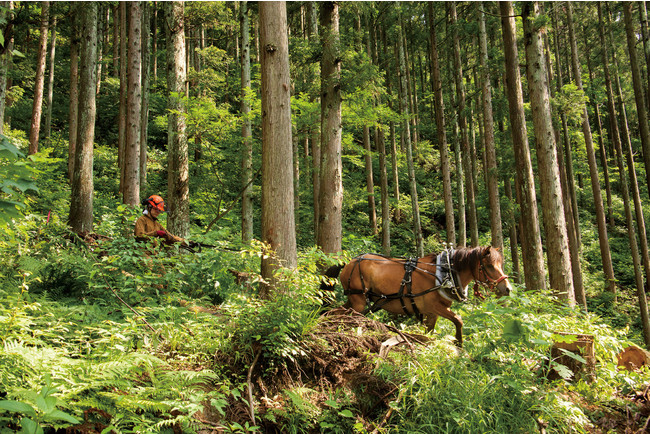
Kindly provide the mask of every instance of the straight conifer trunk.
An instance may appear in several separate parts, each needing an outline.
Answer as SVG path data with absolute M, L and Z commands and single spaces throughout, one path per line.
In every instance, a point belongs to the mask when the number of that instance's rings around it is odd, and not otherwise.
M 544 264 L 534 179 L 524 111 L 523 93 L 519 68 L 519 60 L 516 37 L 516 27 L 512 2 L 499 2 L 503 33 L 505 61 L 506 67 L 506 88 L 509 106 L 509 112 L 514 151 L 517 169 L 517 180 L 516 184 L 521 211 L 521 237 L 525 286 L 530 290 L 541 290 L 546 289 Z
M 568 238 L 562 196 L 554 133 L 552 126 L 547 76 L 540 28 L 534 26 L 539 15 L 539 4 L 535 2 L 526 2 L 523 6 L 523 14 L 528 86 L 530 95 L 536 142 L 539 177 L 542 196 L 543 220 L 546 237 L 547 256 L 551 288 L 571 305 L 575 305 L 575 297 L 568 244 Z
M 621 183 L 621 192 L 623 198 L 628 237 L 634 268 L 636 286 L 646 347 L 650 347 L 650 318 L 648 314 L 647 299 L 645 293 L 644 278 L 641 269 L 641 260 L 631 208 L 629 186 L 630 184 L 634 192 L 635 203 L 640 201 L 634 165 L 630 166 L 630 179 L 634 182 L 629 184 L 626 174 L 620 133 L 617 122 L 614 96 L 611 75 L 609 67 L 609 58 L 604 29 L 605 25 L 603 17 L 602 4 L 598 1 L 599 33 L 602 50 L 603 69 L 607 96 L 607 106 L 609 115 L 612 140 Z M 637 225 L 641 230 L 639 239 L 642 243 L 646 241 L 644 220 L 641 212 L 641 222 Z M 628 152 L 628 156 L 633 164 L 632 156 Z
M 642 151 L 646 172 L 646 181 L 648 186 L 650 186 L 650 128 L 644 98 L 644 90 L 636 48 L 636 33 L 633 25 L 632 14 L 633 2 L 625 1 L 623 5 L 625 27 L 626 31 L 628 52 L 633 81 L 634 95 L 637 110 L 639 133 L 642 145 L 643 153 Z
M 39 42 L 36 67 L 36 71 L 33 102 L 30 131 L 29 136 L 29 147 L 28 154 L 32 155 L 38 152 L 43 100 L 45 71 L 47 51 L 47 44 L 49 21 L 49 15 L 50 1 L 41 1 L 41 18 Z
M 325 253 L 338 253 L 341 249 L 343 189 L 342 180 L 342 131 L 341 108 L 340 73 L 339 20 L 338 2 L 322 2 L 321 7 L 321 23 L 323 50 L 323 54 L 321 62 L 321 152 L 319 204 L 319 217 L 318 244 Z
M 478 235 L 478 228 L 476 210 L 474 183 L 473 178 L 474 176 L 471 165 L 471 152 L 469 138 L 469 134 L 465 112 L 466 108 L 466 99 L 460 46 L 457 24 L 456 2 L 450 2 L 450 13 L 453 39 L 454 57 L 454 74 L 456 86 L 458 114 L 458 123 L 460 131 L 462 160 L 465 183 L 465 188 L 467 211 L 467 217 L 469 225 L 471 245 L 477 247 L 479 242 Z
M 286 2 L 261 2 L 259 6 L 260 14 L 261 80 L 262 118 L 262 241 L 266 243 L 271 250 L 270 254 L 262 259 L 261 273 L 267 284 L 262 286 L 260 295 L 266 298 L 276 285 L 274 274 L 281 267 L 294 268 L 297 264 L 297 249 L 296 245 L 294 203 L 292 131 L 290 104 L 290 78 L 286 6 Z
M 405 51 L 404 45 L 403 30 L 400 16 L 400 25 L 398 45 L 400 86 L 401 90 L 400 95 L 400 105 L 404 120 L 402 123 L 402 137 L 405 142 L 406 157 L 413 217 L 413 228 L 415 240 L 415 245 L 417 256 L 424 257 L 423 240 L 420 217 L 417 187 L 413 157 L 410 127 L 410 113 L 407 97 L 407 89 Z
M 49 139 L 51 135 L 52 113 L 52 108 L 54 88 L 55 66 L 56 42 L 56 35 L 57 21 L 56 16 L 52 16 L 52 24 L 50 27 L 51 38 L 49 54 L 49 64 L 50 66 L 48 78 L 47 99 L 46 110 L 45 133 L 45 138 Z
M 167 26 L 167 73 L 168 101 L 168 159 L 167 206 L 168 210 L 167 229 L 172 233 L 183 238 L 189 234 L 189 165 L 188 144 L 186 132 L 186 109 L 184 101 L 185 95 L 187 71 L 185 62 L 184 7 L 184 1 L 164 2 L 166 24 Z
M 135 207 L 140 205 L 140 156 L 142 108 L 142 2 L 128 2 L 129 27 L 128 34 L 128 64 L 126 137 L 124 159 L 124 174 L 123 203 L 131 205 Z
M 241 163 L 242 171 L 242 236 L 242 241 L 246 243 L 251 242 L 253 235 L 252 182 L 252 162 L 253 158 L 252 139 L 252 126 L 250 116 L 251 79 L 250 70 L 250 33 L 248 11 L 248 2 L 243 0 L 240 4 L 241 54 L 241 86 L 242 90 L 241 103 L 241 111 L 243 119 L 242 128 L 242 159 Z
M 612 294 L 616 292 L 615 280 L 608 237 L 606 220 L 599 177 L 599 172 L 597 166 L 588 113 L 586 104 L 584 104 L 582 110 L 582 129 L 584 137 L 590 173 L 592 190 L 594 201 L 596 218 L 598 227 L 599 241 L 603 270 L 605 274 L 607 288 Z M 572 4 L 568 1 L 567 10 L 567 17 L 571 50 L 572 68 L 576 85 L 579 90 L 583 89 L 575 35 L 573 21 Z
M 503 248 L 503 237 L 502 222 L 498 184 L 498 172 L 494 136 L 494 124 L 492 108 L 491 83 L 490 73 L 488 67 L 488 55 L 487 36 L 485 20 L 485 10 L 486 4 L 484 1 L 479 7 L 479 31 L 480 53 L 480 62 L 482 73 L 482 101 L 484 125 L 484 133 L 486 160 L 487 185 L 490 210 L 491 243 L 493 247 Z
M 72 4 L 73 11 L 72 18 L 72 26 L 70 40 L 70 70 L 69 113 L 69 126 L 68 174 L 69 182 L 72 183 L 73 179 L 78 132 L 78 126 L 79 118 L 78 114 L 79 96 L 79 49 L 80 43 L 78 18 L 77 13 L 80 3 Z
M 441 168 L 443 183 L 443 195 L 445 206 L 446 230 L 447 242 L 456 245 L 456 240 L 454 209 L 452 188 L 450 171 L 449 148 L 447 141 L 446 127 L 445 122 L 445 108 L 444 103 L 436 33 L 435 26 L 435 16 L 433 6 L 433 2 L 428 2 L 428 14 L 431 45 L 431 78 L 434 96 L 434 101 L 436 129 L 441 162 Z
M 94 191 L 93 174 L 93 147 L 95 128 L 96 106 L 96 70 L 97 48 L 97 2 L 90 2 L 83 7 L 78 9 L 81 27 L 80 69 L 79 74 L 79 125 L 73 177 L 71 188 L 71 202 L 68 222 L 73 232 L 80 234 L 91 232 L 93 225 L 93 195 Z

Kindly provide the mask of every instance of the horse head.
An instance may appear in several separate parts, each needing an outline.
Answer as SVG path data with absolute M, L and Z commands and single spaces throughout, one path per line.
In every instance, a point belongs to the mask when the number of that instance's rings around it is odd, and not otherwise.
M 508 296 L 512 290 L 512 287 L 507 275 L 503 272 L 503 256 L 499 248 L 495 248 L 488 246 L 483 248 L 478 266 L 478 281 L 486 285 L 491 289 L 496 289 L 496 292 L 501 296 Z

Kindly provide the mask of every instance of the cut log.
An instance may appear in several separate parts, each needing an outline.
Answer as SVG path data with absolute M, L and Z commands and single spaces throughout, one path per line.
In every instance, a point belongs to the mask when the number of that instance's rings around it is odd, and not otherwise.
M 562 378 L 576 380 L 581 378 L 589 382 L 595 380 L 595 366 L 594 339 L 593 335 L 556 332 L 557 338 L 551 349 L 551 360 L 567 368 L 571 373 L 561 372 L 564 368 L 553 364 L 549 372 L 549 379 L 555 379 Z
M 643 366 L 650 366 L 650 352 L 633 345 L 626 348 L 617 356 L 618 366 L 621 369 L 625 369 L 629 371 L 637 370 Z

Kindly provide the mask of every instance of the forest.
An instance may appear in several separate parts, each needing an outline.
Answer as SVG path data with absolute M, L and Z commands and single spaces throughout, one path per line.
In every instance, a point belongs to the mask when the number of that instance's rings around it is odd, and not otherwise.
M 650 326 L 647 298 L 650 257 L 645 221 L 650 217 L 650 29 L 646 2 L 246 2 L 50 2 L 0 1 L 0 432 L 51 433 L 637 433 L 650 432 Z M 442 286 L 417 288 L 427 254 L 488 251 L 503 259 L 502 273 L 483 256 L 467 276 L 477 284 L 467 297 L 450 298 L 434 329 L 414 315 L 394 315 L 372 290 L 380 285 L 360 277 L 365 296 L 350 289 L 370 252 L 401 265 L 391 302 L 413 313 L 435 296 L 405 298 L 403 288 L 443 294 Z M 143 217 L 159 226 L 141 235 L 136 228 Z M 352 263 L 352 278 L 329 272 Z M 353 298 L 368 305 L 357 310 Z

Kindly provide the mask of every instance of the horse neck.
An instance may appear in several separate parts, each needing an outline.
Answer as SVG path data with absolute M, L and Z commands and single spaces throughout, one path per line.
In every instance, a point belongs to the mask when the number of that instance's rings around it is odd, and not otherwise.
M 481 251 L 479 247 L 475 248 L 466 248 L 457 250 L 453 256 L 454 266 L 458 274 L 461 286 L 466 286 L 473 280 L 477 279 L 480 260 Z

